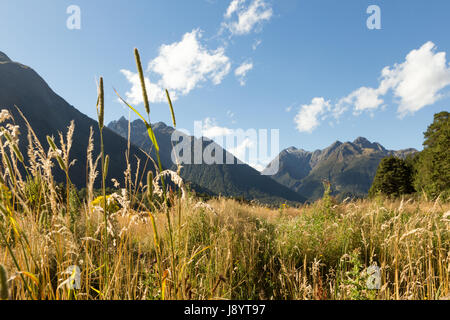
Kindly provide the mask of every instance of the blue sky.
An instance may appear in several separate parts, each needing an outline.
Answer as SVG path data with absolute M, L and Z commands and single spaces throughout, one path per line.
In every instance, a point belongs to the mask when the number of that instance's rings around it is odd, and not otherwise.
M 96 78 L 104 76 L 107 95 L 107 122 L 130 114 L 117 100 L 112 88 L 116 88 L 126 99 L 138 105 L 141 101 L 137 91 L 133 48 L 139 48 L 151 89 L 152 121 L 171 123 L 170 112 L 161 95 L 162 89 L 168 88 L 173 96 L 178 127 L 193 131 L 194 121 L 204 120 L 212 130 L 247 129 L 280 129 L 280 145 L 282 149 L 292 146 L 312 150 L 325 147 L 337 140 L 352 141 L 360 135 L 391 149 L 422 148 L 423 133 L 432 121 L 434 113 L 450 109 L 450 67 L 446 55 L 450 50 L 450 2 L 445 0 L 424 1 L 306 0 L 134 0 L 130 1 L 108 0 L 40 0 L 2 0 L 0 6 L 0 49 L 12 59 L 33 67 L 57 93 L 88 116 L 95 118 Z M 68 5 L 77 5 L 81 10 L 81 30 L 71 30 L 66 27 Z M 365 12 L 370 5 L 378 5 L 381 10 L 381 29 L 369 30 L 366 22 L 371 15 Z

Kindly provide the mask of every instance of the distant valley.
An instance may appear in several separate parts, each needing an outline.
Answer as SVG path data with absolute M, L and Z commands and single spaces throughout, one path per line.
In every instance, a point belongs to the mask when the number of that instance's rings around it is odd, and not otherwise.
M 206 190 L 226 196 L 241 196 L 245 198 L 256 199 L 261 198 L 274 200 L 280 197 L 293 199 L 292 194 L 286 192 L 285 188 L 280 188 L 281 185 L 296 193 L 302 201 L 315 201 L 323 195 L 323 181 L 330 181 L 332 188 L 333 194 L 342 199 L 346 197 L 363 197 L 367 195 L 381 159 L 390 155 L 403 158 L 418 151 L 414 149 L 408 149 L 396 151 L 388 150 L 378 143 L 373 143 L 359 136 L 355 141 L 343 143 L 338 141 L 326 149 L 310 152 L 292 147 L 282 151 L 275 161 L 279 161 L 279 171 L 274 175 L 269 175 L 270 171 L 265 169 L 262 176 L 254 169 L 236 159 L 236 165 L 183 165 L 182 177 Z M 175 168 L 170 156 L 172 151 L 171 136 L 175 129 L 162 123 L 156 123 L 153 128 L 160 144 L 162 161 L 168 167 Z M 130 123 L 130 139 L 132 143 L 146 151 L 150 150 L 151 146 L 144 123 L 138 119 Z M 117 121 L 111 122 L 108 127 L 125 138 L 128 136 L 128 121 L 123 117 Z M 206 146 L 213 142 L 205 137 L 203 142 Z M 279 185 L 274 185 L 270 180 L 276 181 Z
M 219 146 L 215 145 L 214 147 L 223 152 L 223 163 L 229 163 L 225 161 L 227 157 L 232 158 L 234 164 L 182 164 L 181 176 L 186 180 L 193 183 L 194 187 L 201 192 L 229 197 L 242 198 L 248 200 L 258 200 L 261 202 L 271 204 L 275 203 L 288 202 L 301 203 L 308 200 L 301 195 L 267 176 L 263 175 L 253 168 L 237 159 Z M 161 161 L 164 167 L 176 170 L 177 166 L 172 160 L 171 155 L 173 146 L 171 140 L 172 135 L 175 129 L 161 122 L 153 125 L 152 126 L 160 148 Z M 145 126 L 141 120 L 136 120 L 130 123 L 130 138 L 131 142 L 146 152 L 150 152 L 154 159 L 156 153 L 152 152 L 152 145 Z M 123 117 L 117 121 L 113 121 L 107 127 L 125 138 L 128 137 L 128 130 L 129 122 Z M 204 148 L 216 143 L 208 139 L 204 138 L 202 142 Z M 193 143 L 198 139 L 191 137 Z

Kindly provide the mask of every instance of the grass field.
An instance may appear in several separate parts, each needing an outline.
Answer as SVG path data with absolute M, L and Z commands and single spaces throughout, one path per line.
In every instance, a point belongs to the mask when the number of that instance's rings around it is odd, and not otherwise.
M 450 205 L 439 202 L 382 199 L 353 201 L 336 205 L 329 195 L 314 204 L 296 208 L 283 207 L 275 209 L 223 199 L 216 199 L 203 203 L 187 192 L 184 198 L 172 193 L 162 205 L 154 206 L 145 198 L 139 198 L 131 185 L 120 188 L 108 200 L 107 230 L 105 224 L 101 198 L 93 199 L 90 186 L 86 201 L 79 201 L 69 190 L 69 198 L 65 199 L 66 192 L 57 189 L 41 164 L 29 171 L 39 172 L 39 183 L 21 181 L 18 172 L 14 176 L 17 183 L 13 186 L 7 169 L 3 176 L 0 223 L 0 262 L 7 271 L 8 299 L 441 299 L 449 297 L 450 253 L 449 247 Z M 374 263 L 381 267 L 381 286 L 379 290 L 367 290 L 367 268 Z M 81 273 L 79 289 L 70 289 L 70 281 L 75 282 L 75 273 L 66 271 L 72 265 L 79 266 Z M 8 152 L 3 148 L 3 159 L 14 157 L 14 148 Z
M 137 168 L 127 167 L 121 184 L 108 175 L 109 157 L 102 151 L 100 155 L 93 155 L 93 129 L 87 149 L 86 190 L 81 193 L 70 182 L 70 168 L 73 161 L 70 157 L 74 127 L 73 123 L 57 142 L 49 136 L 45 147 L 36 137 L 30 124 L 23 128 L 12 125 L 9 112 L 3 109 L 0 114 L 1 131 L 0 138 L 0 299 L 129 299 L 133 300 L 150 299 L 236 299 L 449 299 L 450 273 L 450 204 L 440 199 L 432 201 L 418 197 L 406 199 L 391 200 L 380 197 L 370 200 L 357 200 L 338 203 L 326 192 L 322 199 L 313 204 L 292 208 L 285 205 L 275 209 L 256 204 L 243 204 L 229 199 L 217 198 L 204 203 L 187 190 L 176 172 L 162 170 L 158 151 L 155 177 L 151 172 L 143 179 L 136 174 Z M 104 93 L 101 78 L 98 103 L 99 131 L 103 130 L 104 108 Z M 137 66 L 141 76 L 146 112 L 149 118 L 148 100 L 139 55 L 136 49 Z M 373 278 L 369 271 L 375 263 L 380 268 L 379 287 L 370 290 Z M 18 147 L 19 131 L 21 139 L 28 140 L 27 162 Z M 56 169 L 65 172 L 66 182 L 62 186 L 53 179 Z M 106 194 L 106 178 L 116 185 L 114 192 Z M 150 125 L 145 121 L 152 143 L 156 148 L 157 142 Z M 102 180 L 101 192 L 94 191 L 94 181 Z M 173 107 L 167 92 L 173 122 L 176 127 Z M 173 191 L 167 188 L 170 179 Z

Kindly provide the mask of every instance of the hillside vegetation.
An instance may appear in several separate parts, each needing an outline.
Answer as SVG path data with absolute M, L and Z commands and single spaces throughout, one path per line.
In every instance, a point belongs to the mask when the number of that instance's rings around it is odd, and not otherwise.
M 40 75 L 31 68 L 20 63 L 11 61 L 6 55 L 0 52 L 0 109 L 7 109 L 14 119 L 14 124 L 19 126 L 22 130 L 18 143 L 18 147 L 27 163 L 29 159 L 28 149 L 29 143 L 26 128 L 26 123 L 21 114 L 32 124 L 33 130 L 39 144 L 47 145 L 46 136 L 53 136 L 59 142 L 59 133 L 65 133 L 73 121 L 76 129 L 73 133 L 73 143 L 71 147 L 71 158 L 77 160 L 71 167 L 71 182 L 80 189 L 86 186 L 87 156 L 86 149 L 90 135 L 90 129 L 99 127 L 97 122 L 83 114 L 54 92 Z M 103 148 L 111 157 L 109 171 L 120 179 L 127 168 L 127 162 L 125 155 L 128 149 L 128 141 L 106 128 L 103 133 Z M 134 168 L 137 164 L 136 157 L 144 159 L 146 155 L 132 144 L 129 149 L 129 154 L 137 156 L 129 157 L 129 161 Z M 99 130 L 93 130 L 93 148 L 96 155 L 100 154 L 100 139 Z M 54 178 L 56 182 L 66 182 L 65 172 L 54 170 Z M 19 169 L 24 175 L 23 167 L 19 165 Z M 100 187 L 99 180 L 96 180 L 96 187 Z M 114 185 L 107 180 L 109 187 Z M 16 109 L 16 105 L 20 108 L 20 112 Z

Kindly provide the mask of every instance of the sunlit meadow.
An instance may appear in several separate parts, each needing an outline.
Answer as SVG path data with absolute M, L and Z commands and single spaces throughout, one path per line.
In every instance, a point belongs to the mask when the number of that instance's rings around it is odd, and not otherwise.
M 420 196 L 391 200 L 380 196 L 372 200 L 347 200 L 339 203 L 326 191 L 322 199 L 315 203 L 296 207 L 270 207 L 255 203 L 244 203 L 221 197 L 206 201 L 196 196 L 175 171 L 163 171 L 159 158 L 157 142 L 150 125 L 150 112 L 139 55 L 136 49 L 137 68 L 141 76 L 146 115 L 140 116 L 145 122 L 157 155 L 155 172 L 143 177 L 136 174 L 137 168 L 130 167 L 121 178 L 108 176 L 109 157 L 104 152 L 93 154 L 93 129 L 102 131 L 105 111 L 103 81 L 99 80 L 99 95 L 98 104 L 99 128 L 92 128 L 90 141 L 86 146 L 88 165 L 86 189 L 82 193 L 71 184 L 70 177 L 72 136 L 77 127 L 73 124 L 56 139 L 48 137 L 45 145 L 37 140 L 30 124 L 23 129 L 11 124 L 11 115 L 5 110 L 1 112 L 0 233 L 0 298 L 16 300 L 29 299 L 83 300 L 98 299 L 164 300 L 175 299 L 321 299 L 449 299 L 450 269 L 450 204 L 439 198 L 431 201 Z M 380 287 L 370 289 L 368 268 L 374 264 L 380 268 Z M 18 147 L 18 136 L 29 143 L 27 162 Z M 54 179 L 55 170 L 66 172 L 66 183 L 58 184 Z M 106 190 L 106 179 L 115 181 L 115 190 Z M 174 126 L 176 126 L 174 109 L 167 93 Z M 95 180 L 102 180 L 101 191 L 94 188 Z M 71 266 L 79 266 L 79 276 Z

